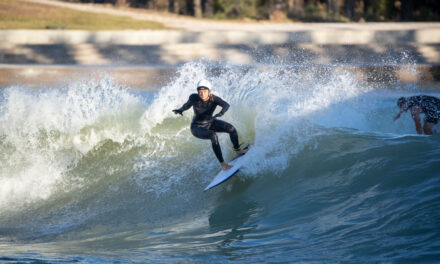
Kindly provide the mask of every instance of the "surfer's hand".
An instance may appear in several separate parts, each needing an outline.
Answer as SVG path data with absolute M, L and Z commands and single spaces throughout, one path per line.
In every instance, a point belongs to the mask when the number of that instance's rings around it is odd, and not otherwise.
M 395 121 L 400 118 L 401 112 L 400 112 L 394 117 L 393 121 Z
M 223 115 L 219 113 L 215 115 L 214 114 L 213 118 L 217 118 L 222 116 Z
M 174 109 L 176 110 L 172 110 L 173 113 L 177 115 L 177 114 L 181 114 L 179 115 L 183 116 L 183 111 L 178 109 Z

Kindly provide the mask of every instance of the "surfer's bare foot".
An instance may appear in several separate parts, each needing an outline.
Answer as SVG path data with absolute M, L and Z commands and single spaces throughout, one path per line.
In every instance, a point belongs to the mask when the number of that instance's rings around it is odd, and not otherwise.
M 249 149 L 243 149 L 236 151 L 237 156 L 238 155 L 242 155 L 245 154 L 248 150 Z
M 227 170 L 233 167 L 234 166 L 227 164 L 229 163 L 223 162 L 221 164 L 223 170 Z

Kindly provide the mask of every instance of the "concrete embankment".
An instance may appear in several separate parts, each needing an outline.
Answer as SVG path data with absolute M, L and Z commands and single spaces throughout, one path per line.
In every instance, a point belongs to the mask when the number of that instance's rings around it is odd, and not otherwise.
M 143 83 L 162 82 L 165 76 L 169 76 L 183 63 L 203 58 L 209 61 L 222 62 L 249 67 L 271 64 L 288 65 L 332 65 L 355 71 L 362 79 L 380 79 L 384 76 L 391 80 L 404 81 L 439 81 L 440 47 L 440 23 L 372 24 L 368 27 L 364 24 L 301 24 L 278 28 L 285 30 L 245 30 L 238 28 L 234 30 L 190 31 L 171 30 L 165 31 L 91 31 L 69 30 L 0 30 L 0 84 L 19 83 L 35 83 L 38 79 L 55 82 L 62 77 L 81 74 L 87 72 L 104 70 L 115 75 L 117 79 L 125 79 L 128 84 L 139 85 Z M 373 72 L 377 77 L 371 78 Z M 413 74 L 415 68 L 417 74 Z
M 97 31 L 93 32 L 76 30 L 0 30 L 0 62 L 6 64 L 67 64 L 90 65 L 174 65 L 201 58 L 217 61 L 221 60 L 236 64 L 248 64 L 262 62 L 265 58 L 279 56 L 292 62 L 330 63 L 334 62 L 364 64 L 381 63 L 400 63 L 403 58 L 406 63 L 440 63 L 440 22 L 438 27 L 433 26 L 416 28 L 383 30 L 379 27 L 370 29 L 340 28 L 314 29 L 302 30 L 299 25 L 295 31 L 272 32 L 224 31 L 200 32 L 172 31 Z

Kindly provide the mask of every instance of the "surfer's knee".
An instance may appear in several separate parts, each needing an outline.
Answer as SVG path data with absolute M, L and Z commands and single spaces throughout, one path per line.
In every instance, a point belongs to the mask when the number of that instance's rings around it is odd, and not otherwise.
M 432 135 L 433 133 L 432 128 L 435 124 L 436 123 L 426 122 L 425 120 L 423 127 L 424 133 L 427 135 Z
M 236 133 L 236 130 L 234 126 L 230 124 L 226 124 L 225 128 L 228 133 Z
M 211 132 L 209 136 L 210 139 L 213 144 L 218 144 L 218 137 L 216 133 L 212 132 Z

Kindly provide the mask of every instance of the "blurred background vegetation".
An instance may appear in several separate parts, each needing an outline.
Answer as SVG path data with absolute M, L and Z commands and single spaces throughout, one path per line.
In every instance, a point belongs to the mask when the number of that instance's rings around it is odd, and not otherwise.
M 131 7 L 162 11 L 166 11 L 177 14 L 218 19 L 239 19 L 283 21 L 290 20 L 294 21 L 317 22 L 382 21 L 440 21 L 440 0 L 240 0 L 120 0 L 63 0 L 69 2 L 77 2 L 103 4 L 108 4 L 123 7 Z
M 161 23 L 142 20 L 135 20 L 128 17 L 125 17 L 79 11 L 70 9 L 36 3 L 28 2 L 21 0 L 0 0 L 0 30 L 5 29 L 72 29 L 95 30 L 110 30 L 137 29 L 166 29 Z M 1 48 L 0 50 L 0 60 L 1 58 Z

